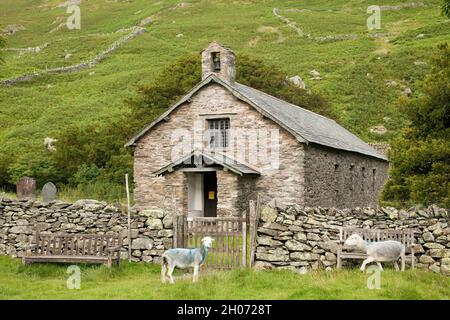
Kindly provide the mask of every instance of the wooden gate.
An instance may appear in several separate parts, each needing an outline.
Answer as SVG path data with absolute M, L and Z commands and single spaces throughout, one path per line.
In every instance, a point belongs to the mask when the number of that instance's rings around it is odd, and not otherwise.
M 213 246 L 210 250 L 206 261 L 204 267 L 211 270 L 224 270 L 247 266 L 247 224 L 246 217 L 198 217 L 188 218 L 185 216 L 178 216 L 174 225 L 175 230 L 174 235 L 174 247 L 192 248 L 196 248 L 200 247 L 202 237 L 209 236 L 214 239 Z

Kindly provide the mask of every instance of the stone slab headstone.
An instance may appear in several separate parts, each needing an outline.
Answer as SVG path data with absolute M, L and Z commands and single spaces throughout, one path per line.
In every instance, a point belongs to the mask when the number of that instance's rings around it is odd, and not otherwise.
M 42 194 L 43 200 L 44 203 L 48 203 L 52 201 L 56 200 L 57 196 L 57 189 L 55 185 L 51 182 L 47 182 L 44 186 L 42 190 Z
M 36 181 L 33 179 L 29 177 L 22 177 L 16 184 L 16 192 L 18 199 L 35 199 L 36 189 Z

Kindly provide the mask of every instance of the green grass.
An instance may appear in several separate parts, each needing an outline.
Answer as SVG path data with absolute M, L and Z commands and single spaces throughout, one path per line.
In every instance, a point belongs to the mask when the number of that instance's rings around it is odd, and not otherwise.
M 230 46 L 234 51 L 264 59 L 285 71 L 288 76 L 301 75 L 309 88 L 324 95 L 331 103 L 340 123 L 365 140 L 384 141 L 397 132 L 405 123 L 404 117 L 394 105 L 404 86 L 410 86 L 415 93 L 415 81 L 424 77 L 430 65 L 414 65 L 415 61 L 429 62 L 430 51 L 439 43 L 449 40 L 449 23 L 439 12 L 439 0 L 428 0 L 425 7 L 382 12 L 382 32 L 401 32 L 398 36 L 371 39 L 366 36 L 366 8 L 374 3 L 365 0 L 348 2 L 336 0 L 274 1 L 224 1 L 191 0 L 184 6 L 176 6 L 179 1 L 169 0 L 154 2 L 144 0 L 112 2 L 108 0 L 86 1 L 81 4 L 81 30 L 62 29 L 52 33 L 48 32 L 67 17 L 64 8 L 55 8 L 61 0 L 5 0 L 0 3 L 0 29 L 10 24 L 23 25 L 25 29 L 8 38 L 7 47 L 20 48 L 43 45 L 46 41 L 50 45 L 37 54 L 26 54 L 19 58 L 18 52 L 4 52 L 6 63 L 0 67 L 0 78 L 5 79 L 36 70 L 74 64 L 93 57 L 126 33 L 117 30 L 135 25 L 142 19 L 154 15 L 153 23 L 147 27 L 148 32 L 130 41 L 93 69 L 61 75 L 46 75 L 29 82 L 11 86 L 2 86 L 0 90 L 0 144 L 4 152 L 14 156 L 14 177 L 26 174 L 27 168 L 39 159 L 49 157 L 43 145 L 43 138 L 55 136 L 71 124 L 84 125 L 111 121 L 130 112 L 126 100 L 133 96 L 137 85 L 151 82 L 162 68 L 182 55 L 198 51 L 211 41 L 216 40 Z M 290 28 L 271 13 L 274 7 L 281 8 L 281 12 L 314 36 L 323 36 L 335 34 L 357 34 L 359 39 L 321 43 L 300 37 Z M 384 136 L 373 135 L 368 129 L 374 125 L 384 125 L 390 132 Z M 317 69 L 325 78 L 321 81 L 311 81 L 308 72 Z M 386 80 L 394 80 L 402 86 L 390 88 L 385 85 Z M 383 5 L 398 4 L 402 1 L 382 0 L 376 4 Z M 287 8 L 312 9 L 310 13 L 282 10 Z M 63 59 L 67 52 L 74 55 L 68 60 Z M 416 38 L 421 33 L 426 35 L 422 38 Z M 372 74 L 372 79 L 367 78 L 367 73 Z M 181 32 L 184 37 L 176 37 Z
M 302 275 L 287 271 L 264 271 L 256 272 L 248 269 L 225 272 L 201 273 L 200 282 L 193 285 L 190 273 L 176 272 L 174 286 L 160 283 L 160 266 L 151 264 L 122 262 L 120 266 L 109 270 L 103 266 L 81 266 L 81 288 L 77 290 L 68 290 L 66 284 L 68 274 L 66 274 L 67 265 L 37 264 L 22 266 L 20 260 L 2 256 L 0 260 L 0 299 L 181 299 L 185 300 L 198 299 L 352 299 L 450 299 L 450 278 L 424 270 L 409 270 L 402 273 L 389 269 L 382 272 L 381 290 L 369 290 L 366 284 L 368 275 L 357 270 L 325 271 L 317 271 Z

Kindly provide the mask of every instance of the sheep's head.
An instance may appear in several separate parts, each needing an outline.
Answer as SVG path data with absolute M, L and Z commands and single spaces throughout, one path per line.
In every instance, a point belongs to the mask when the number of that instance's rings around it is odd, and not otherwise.
M 207 236 L 203 238 L 202 238 L 201 242 L 203 243 L 201 244 L 207 248 L 211 248 L 212 247 L 212 243 L 214 240 L 214 239 L 208 236 Z
M 344 244 L 345 246 L 352 247 L 359 247 L 365 242 L 359 234 L 353 234 L 349 237 L 348 237 Z

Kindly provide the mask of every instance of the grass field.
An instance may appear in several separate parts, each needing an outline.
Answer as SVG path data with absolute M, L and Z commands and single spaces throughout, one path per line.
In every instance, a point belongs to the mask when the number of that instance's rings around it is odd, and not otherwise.
M 324 271 L 317 271 L 302 275 L 285 270 L 279 271 L 268 271 L 234 270 L 229 272 L 201 273 L 200 282 L 195 284 L 191 282 L 191 274 L 176 272 L 174 285 L 160 283 L 160 269 L 158 265 L 125 262 L 111 271 L 103 266 L 81 266 L 81 288 L 69 290 L 65 282 L 70 275 L 66 273 L 67 265 L 38 264 L 22 266 L 20 260 L 2 256 L 0 260 L 0 299 L 181 299 L 185 300 L 196 299 L 348 299 L 450 299 L 450 278 L 424 270 L 409 270 L 402 273 L 387 268 L 381 275 L 381 289 L 367 289 L 367 279 L 371 274 L 364 274 L 358 270 Z
M 260 58 L 279 67 L 289 76 L 300 75 L 305 81 L 308 88 L 325 96 L 330 102 L 338 117 L 337 121 L 365 140 L 384 141 L 397 132 L 405 123 L 404 117 L 395 104 L 403 89 L 410 86 L 416 94 L 415 82 L 423 77 L 429 69 L 430 52 L 438 44 L 449 40 L 450 23 L 439 12 L 439 0 L 427 0 L 423 6 L 382 11 L 382 29 L 369 32 L 365 26 L 368 15 L 365 11 L 372 1 L 313 0 L 295 1 L 224 1 L 191 0 L 182 3 L 173 0 L 157 1 L 116 1 L 102 0 L 81 2 L 81 30 L 69 30 L 65 28 L 50 32 L 67 19 L 66 8 L 58 7 L 64 0 L 5 0 L 0 2 L 0 29 L 13 25 L 21 25 L 24 29 L 7 38 L 7 48 L 24 48 L 48 45 L 39 52 L 20 54 L 16 51 L 4 51 L 5 64 L 0 66 L 0 79 L 14 78 L 25 73 L 74 64 L 90 59 L 110 46 L 115 41 L 128 33 L 125 29 L 137 25 L 143 18 L 152 17 L 153 22 L 147 26 L 147 32 L 130 41 L 94 68 L 68 74 L 42 76 L 27 82 L 0 88 L 0 151 L 11 155 L 13 179 L 26 174 L 32 166 L 44 167 L 48 155 L 43 143 L 44 137 L 55 137 L 71 124 L 83 125 L 108 122 L 130 112 L 126 100 L 135 95 L 136 85 L 152 82 L 163 67 L 183 55 L 198 52 L 210 42 L 216 40 L 225 44 L 237 52 Z M 315 37 L 344 34 L 357 34 L 357 38 L 352 40 L 319 42 L 301 37 L 272 13 L 273 8 L 280 8 L 280 12 Z M 382 136 L 371 133 L 369 129 L 375 125 L 384 125 L 389 132 Z M 309 72 L 314 68 L 321 73 L 323 81 L 312 81 Z M 379 0 L 378 5 L 396 5 L 404 2 L 397 0 Z M 389 35 L 371 39 L 367 34 L 376 32 Z M 397 86 L 390 87 L 385 84 L 389 80 L 396 80 Z

